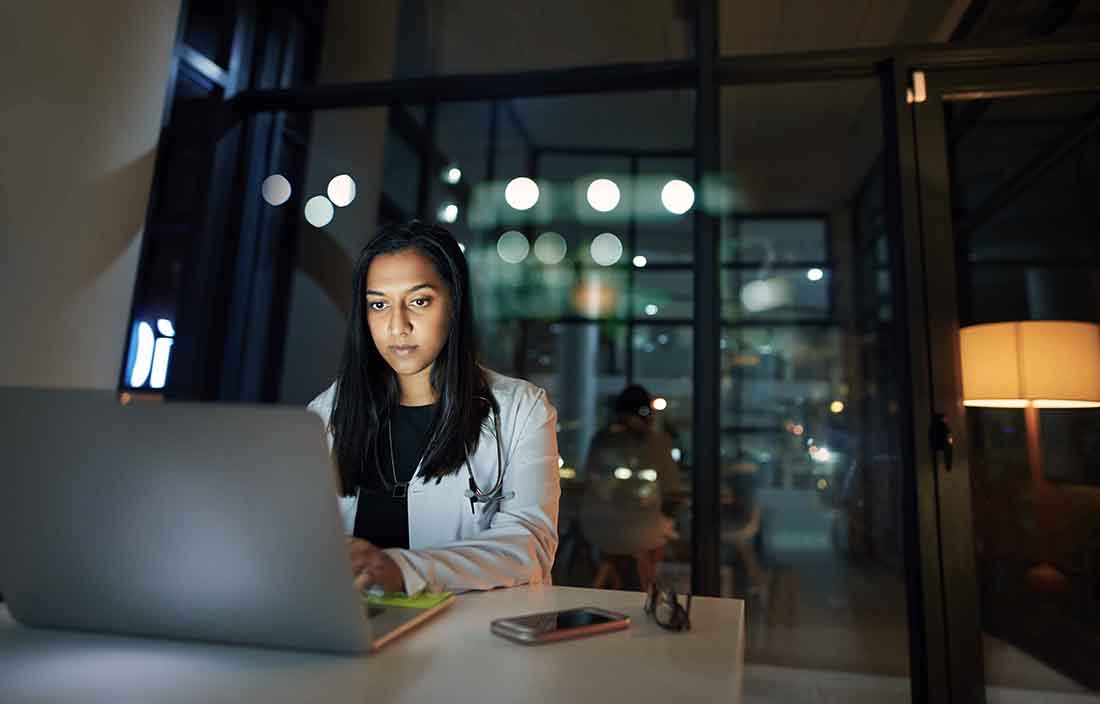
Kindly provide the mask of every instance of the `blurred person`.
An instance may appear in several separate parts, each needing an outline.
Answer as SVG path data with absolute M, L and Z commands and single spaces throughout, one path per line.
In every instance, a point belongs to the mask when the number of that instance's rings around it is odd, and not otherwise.
M 591 443 L 585 467 L 589 478 L 611 478 L 617 468 L 626 467 L 636 476 L 640 470 L 650 469 L 656 472 L 656 480 L 664 497 L 680 497 L 682 493 L 679 464 L 673 458 L 673 438 L 666 430 L 656 427 L 652 398 L 646 389 L 639 385 L 631 385 L 621 391 L 614 404 L 615 417 L 609 427 L 597 433 Z
M 560 495 L 555 411 L 544 390 L 527 382 L 498 374 L 479 366 L 468 265 L 454 237 L 447 230 L 415 221 L 383 227 L 362 251 L 354 269 L 352 303 L 338 378 L 308 406 L 325 421 L 332 452 L 349 557 L 359 588 L 406 593 L 477 590 L 549 581 L 558 540 L 557 521 Z
M 654 579 L 667 542 L 678 537 L 673 520 L 665 512 L 671 513 L 683 500 L 679 468 L 673 457 L 673 441 L 669 432 L 656 427 L 651 395 L 642 386 L 632 385 L 624 389 L 614 402 L 615 420 L 593 438 L 585 467 L 590 487 L 582 500 L 581 528 L 586 540 L 598 547 L 603 554 L 594 582 L 595 587 L 623 587 L 623 580 L 615 566 L 615 556 L 629 556 L 636 565 L 639 585 L 644 591 Z
M 741 451 L 732 467 L 732 472 L 725 474 L 725 482 L 730 490 L 723 498 L 722 540 L 732 545 L 748 579 L 748 594 L 767 600 L 771 573 L 763 564 L 759 555 L 758 548 L 762 525 L 762 509 L 757 497 L 759 465 L 747 452 Z

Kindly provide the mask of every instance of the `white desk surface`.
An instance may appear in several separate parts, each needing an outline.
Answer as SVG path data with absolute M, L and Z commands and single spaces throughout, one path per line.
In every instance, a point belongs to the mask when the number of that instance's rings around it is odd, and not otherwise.
M 644 613 L 642 593 L 541 586 L 524 587 L 463 595 L 444 613 L 376 653 L 357 657 L 22 628 L 0 605 L 0 701 L 5 704 L 69 702 L 265 702 L 355 702 L 365 704 L 396 702 L 618 702 L 666 704 L 740 702 L 743 669 L 744 605 L 739 599 L 694 598 L 691 632 L 671 633 L 657 627 Z M 489 633 L 490 619 L 586 605 L 628 613 L 633 623 L 627 631 L 538 646 L 519 646 Z

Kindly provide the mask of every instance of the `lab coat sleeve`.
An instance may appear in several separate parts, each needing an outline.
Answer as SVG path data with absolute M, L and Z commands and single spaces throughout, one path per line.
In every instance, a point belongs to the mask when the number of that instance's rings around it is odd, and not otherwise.
M 518 431 L 511 445 L 511 456 L 507 459 L 503 489 L 505 496 L 514 491 L 514 497 L 502 502 L 488 529 L 481 531 L 473 538 L 415 550 L 391 549 L 385 550 L 397 563 L 404 577 L 407 592 L 413 594 L 426 589 L 431 592 L 483 590 L 532 583 L 549 583 L 558 541 L 557 525 L 560 490 L 556 428 L 557 416 L 544 391 L 540 389 L 524 419 L 519 417 Z

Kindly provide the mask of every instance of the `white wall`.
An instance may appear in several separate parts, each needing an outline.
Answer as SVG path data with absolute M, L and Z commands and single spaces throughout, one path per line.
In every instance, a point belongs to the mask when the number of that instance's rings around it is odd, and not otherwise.
M 179 0 L 98 0 L 92 3 L 41 0 L 0 5 L 0 46 L 5 47 L 0 67 L 0 330 L 0 384 L 108 389 L 116 386 L 126 335 L 126 327 L 180 4 Z

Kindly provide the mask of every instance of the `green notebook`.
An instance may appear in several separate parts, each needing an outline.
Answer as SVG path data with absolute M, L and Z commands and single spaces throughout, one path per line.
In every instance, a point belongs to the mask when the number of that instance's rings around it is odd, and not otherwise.
M 453 593 L 449 592 L 436 593 L 438 594 L 424 593 L 414 596 L 394 593 L 381 595 L 363 595 L 368 605 L 379 607 L 398 607 L 424 609 L 432 608 L 453 597 Z

